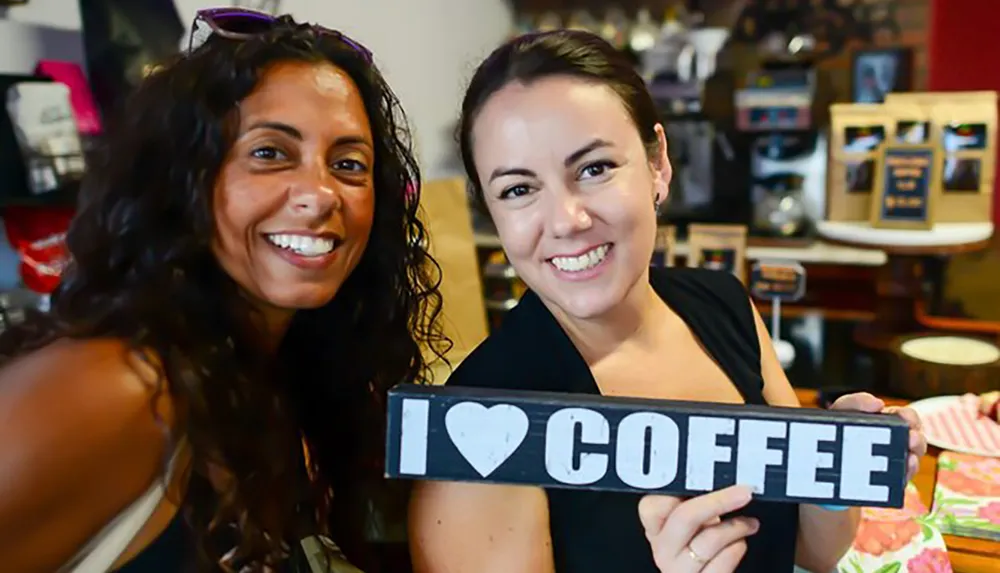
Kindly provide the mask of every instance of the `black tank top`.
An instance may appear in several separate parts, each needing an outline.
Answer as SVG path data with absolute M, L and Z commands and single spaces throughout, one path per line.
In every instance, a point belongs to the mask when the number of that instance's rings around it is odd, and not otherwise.
M 601 393 L 587 364 L 541 300 L 529 290 L 497 330 L 471 353 L 447 380 L 449 385 L 597 394 Z M 765 404 L 760 366 L 760 348 L 748 295 L 742 284 L 731 274 L 712 270 L 680 268 L 651 268 L 650 284 L 669 307 L 684 320 L 706 350 L 749 404 Z M 547 488 L 554 559 L 557 573 L 658 573 L 636 509 L 641 495 Z M 757 517 L 761 529 L 748 540 L 748 550 L 737 572 L 744 573 L 784 573 L 793 571 L 798 523 L 798 504 L 754 502 L 735 514 Z

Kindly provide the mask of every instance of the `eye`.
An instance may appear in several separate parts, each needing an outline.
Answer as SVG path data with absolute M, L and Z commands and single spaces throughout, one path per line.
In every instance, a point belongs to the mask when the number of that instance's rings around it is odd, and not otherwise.
M 264 146 L 255 148 L 251 152 L 251 156 L 258 160 L 268 161 L 283 160 L 287 158 L 286 154 L 275 147 L 271 146 Z
M 595 161 L 595 162 L 588 164 L 582 168 L 581 175 L 585 177 L 599 177 L 607 174 L 611 170 L 617 166 L 609 161 Z
M 513 197 L 521 197 L 527 195 L 531 190 L 525 185 L 517 185 L 515 186 L 509 187 L 501 191 L 498 196 L 501 200 Z
M 344 159 L 334 162 L 333 167 L 336 170 L 358 172 L 360 173 L 367 172 L 367 165 L 357 160 L 351 159 Z

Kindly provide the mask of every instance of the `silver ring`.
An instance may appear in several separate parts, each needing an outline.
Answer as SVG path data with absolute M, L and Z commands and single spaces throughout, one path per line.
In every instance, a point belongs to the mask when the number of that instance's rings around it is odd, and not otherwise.
M 689 545 L 686 548 L 687 553 L 692 560 L 699 565 L 705 565 L 707 562 L 707 560 L 703 558 Z

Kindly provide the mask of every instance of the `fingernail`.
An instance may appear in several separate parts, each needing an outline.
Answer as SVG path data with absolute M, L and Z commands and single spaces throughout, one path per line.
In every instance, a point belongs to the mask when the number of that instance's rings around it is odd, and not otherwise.
M 734 494 L 734 502 L 747 502 L 752 499 L 753 491 L 750 486 L 746 486 L 740 485 L 736 490 Z
M 756 533 L 759 529 L 759 524 L 760 526 L 759 520 L 752 518 L 751 517 L 750 522 L 751 533 Z

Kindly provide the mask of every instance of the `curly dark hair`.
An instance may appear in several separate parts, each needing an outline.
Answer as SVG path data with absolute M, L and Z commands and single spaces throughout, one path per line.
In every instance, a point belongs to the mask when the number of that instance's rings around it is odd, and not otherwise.
M 420 178 L 404 116 L 397 99 L 375 66 L 336 36 L 318 33 L 284 16 L 269 33 L 240 42 L 214 36 L 191 53 L 177 56 L 152 73 L 125 101 L 89 167 L 67 241 L 72 260 L 45 316 L 37 316 L 2 335 L 0 354 L 6 360 L 62 338 L 115 337 L 156 358 L 163 386 L 182 412 L 180 432 L 192 448 L 195 470 L 183 506 L 212 568 L 221 555 L 212 547 L 215 533 L 239 522 L 238 552 L 246 563 L 281 559 L 283 542 L 296 542 L 306 529 L 330 532 L 350 556 L 350 545 L 363 539 L 357 500 L 381 475 L 386 389 L 398 383 L 425 381 L 429 373 L 425 349 L 442 359 L 450 344 L 438 326 L 440 269 L 426 249 L 426 230 L 418 218 Z M 223 271 L 209 246 L 215 232 L 212 188 L 238 130 L 237 105 L 255 88 L 265 68 L 278 61 L 329 62 L 346 72 L 357 85 L 369 116 L 375 147 L 375 214 L 370 240 L 361 260 L 332 302 L 321 308 L 297 312 L 277 354 L 261 352 L 252 311 L 234 280 Z M 234 478 L 230 491 L 214 492 L 203 472 L 209 463 L 224 467 Z M 306 456 L 314 478 L 306 477 Z

